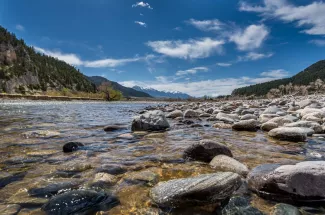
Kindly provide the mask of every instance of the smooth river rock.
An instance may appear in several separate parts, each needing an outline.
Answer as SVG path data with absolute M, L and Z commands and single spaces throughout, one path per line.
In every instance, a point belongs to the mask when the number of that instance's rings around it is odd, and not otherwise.
M 219 202 L 229 197 L 233 192 L 239 188 L 242 182 L 240 177 L 237 173 L 223 172 L 212 174 L 204 174 L 196 177 L 190 178 L 177 179 L 159 183 L 159 184 L 150 190 L 150 195 L 154 202 L 160 206 L 165 207 L 181 207 L 210 204 L 214 203 Z
M 247 167 L 247 166 L 232 158 L 225 155 L 218 155 L 214 157 L 210 163 L 210 166 L 215 169 L 219 171 L 229 172 L 233 172 L 243 176 L 246 177 L 249 171 Z
M 75 151 L 79 149 L 79 148 L 85 146 L 82 143 L 78 142 L 70 142 L 66 143 L 63 147 L 63 152 L 67 153 Z
M 105 193 L 88 190 L 77 190 L 58 195 L 50 199 L 46 204 L 42 206 L 42 210 L 48 215 L 69 214 L 80 214 L 93 213 L 97 211 L 103 210 L 107 210 L 119 204 L 119 200 L 114 196 Z
M 250 172 L 247 177 L 249 189 L 255 192 L 262 197 L 276 201 L 299 202 L 310 202 L 322 204 L 324 205 L 325 201 L 325 161 L 306 161 L 291 165 L 269 164 L 265 164 L 257 167 Z
M 309 128 L 295 127 L 281 127 L 273 129 L 267 133 L 271 137 L 281 140 L 285 140 L 297 142 L 301 141 L 305 141 L 307 137 L 307 135 L 312 135 L 314 132 L 315 131 Z
M 221 214 L 222 215 L 263 215 L 263 213 L 257 209 L 251 206 L 250 205 L 248 201 L 243 197 L 232 197 L 229 201 L 229 203 L 222 209 Z
M 180 110 L 175 110 L 171 112 L 166 115 L 167 118 L 171 118 L 174 119 L 178 117 L 183 117 L 183 112 Z
M 210 162 L 215 156 L 222 154 L 232 157 L 232 153 L 228 147 L 215 141 L 211 140 L 201 140 L 198 144 L 194 144 L 185 150 L 183 154 L 183 158 L 186 160 L 194 160 L 206 162 Z
M 233 124 L 232 129 L 240 131 L 255 131 L 257 130 L 258 122 L 258 121 L 254 119 L 250 119 L 248 120 L 244 120 L 237 122 Z
M 139 116 L 137 116 L 133 119 L 132 124 L 132 131 L 158 131 L 165 130 L 170 127 L 170 126 L 163 112 L 158 110 L 154 110 L 156 111 L 149 111 Z

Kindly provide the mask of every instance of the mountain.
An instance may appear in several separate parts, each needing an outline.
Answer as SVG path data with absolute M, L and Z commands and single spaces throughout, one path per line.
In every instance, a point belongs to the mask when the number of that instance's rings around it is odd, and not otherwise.
M 155 89 L 151 88 L 146 88 L 138 86 L 134 86 L 133 89 L 147 93 L 153 97 L 160 98 L 174 98 L 187 99 L 191 97 L 190 95 L 177 91 L 169 92 L 171 91 L 159 91 Z
M 116 90 L 120 91 L 123 95 L 125 97 L 151 97 L 150 95 L 144 92 L 138 91 L 134 89 L 122 86 L 116 82 L 111 81 L 103 77 L 99 76 L 91 76 L 86 78 L 98 87 L 100 85 L 104 82 L 109 82 L 114 90 Z
M 66 88 L 71 90 L 89 92 L 95 92 L 95 87 L 79 70 L 68 64 L 55 58 L 41 54 L 35 51 L 33 47 L 28 47 L 22 39 L 18 40 L 15 35 L 9 32 L 0 25 L 0 92 L 13 93 L 24 93 L 28 91 L 32 92 L 36 91 L 59 90 Z
M 325 60 L 321 60 L 310 66 L 309 67 L 290 78 L 286 78 L 267 82 L 249 86 L 236 89 L 232 92 L 233 97 L 234 96 L 242 96 L 246 95 L 247 96 L 251 95 L 262 96 L 266 95 L 270 90 L 274 88 L 278 88 L 281 85 L 286 85 L 290 83 L 294 85 L 307 85 L 311 82 L 313 82 L 319 79 L 325 80 Z

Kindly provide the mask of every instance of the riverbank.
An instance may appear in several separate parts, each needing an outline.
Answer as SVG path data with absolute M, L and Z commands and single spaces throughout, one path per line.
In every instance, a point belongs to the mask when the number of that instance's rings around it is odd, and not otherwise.
M 17 99 L 36 100 L 41 100 L 48 101 L 46 100 L 64 101 L 72 101 L 76 100 L 81 101 L 105 101 L 104 99 L 98 98 L 79 97 L 58 96 L 37 95 L 32 95 L 14 94 L 7 94 L 1 93 L 0 95 L 0 99 Z

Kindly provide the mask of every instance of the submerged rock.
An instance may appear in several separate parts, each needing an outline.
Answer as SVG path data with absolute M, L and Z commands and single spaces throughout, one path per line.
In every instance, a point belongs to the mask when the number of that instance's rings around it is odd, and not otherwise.
M 199 144 L 194 144 L 185 150 L 183 154 L 183 158 L 186 160 L 194 160 L 206 162 L 210 162 L 215 156 L 222 154 L 232 157 L 232 153 L 228 147 L 215 141 L 211 140 L 201 140 Z
M 158 131 L 165 130 L 170 127 L 170 126 L 163 112 L 158 110 L 154 111 L 149 111 L 139 116 L 137 116 L 133 119 L 132 124 L 132 131 Z
M 269 131 L 268 135 L 274 138 L 281 140 L 285 140 L 297 142 L 301 141 L 305 141 L 307 137 L 307 135 L 312 135 L 314 132 L 315 131 L 309 128 L 295 127 L 278 127 L 280 128 L 271 129 L 273 130 Z
M 219 172 L 221 173 L 209 174 L 204 174 L 196 177 L 171 180 L 166 182 L 161 182 L 150 191 L 150 195 L 154 202 L 160 206 L 165 207 L 182 207 L 200 205 L 204 205 L 219 202 L 229 197 L 233 192 L 239 188 L 242 182 L 239 175 L 235 173 L 225 172 Z
M 82 143 L 78 142 L 68 142 L 70 143 L 66 143 L 63 147 L 63 152 L 67 153 L 75 151 L 79 149 L 79 148 L 85 146 Z
M 122 130 L 126 130 L 127 128 L 128 127 L 117 125 L 110 125 L 106 126 L 102 129 L 106 132 L 109 132 Z
M 7 215 L 15 215 L 19 213 L 17 212 L 19 212 L 21 208 L 20 205 L 16 204 L 10 204 L 8 205 L 0 205 L 0 214 Z
M 100 192 L 93 191 L 89 190 L 77 190 L 58 195 L 50 199 L 46 204 L 42 206 L 42 210 L 48 215 L 67 214 L 77 214 L 94 212 L 103 210 L 107 210 L 119 204 L 119 200 L 115 196 Z
M 246 199 L 242 197 L 232 197 L 229 201 L 229 203 L 222 209 L 221 214 L 222 215 L 263 215 L 263 213 L 256 208 L 252 207 Z
M 152 186 L 158 183 L 159 177 L 159 175 L 158 174 L 153 172 L 149 170 L 145 170 L 143 171 L 135 172 L 128 174 L 127 175 L 124 179 L 124 181 L 125 181 L 132 184 L 145 184 L 149 186 Z
M 233 172 L 243 176 L 245 177 L 248 173 L 249 171 L 247 167 L 243 164 L 232 158 L 224 155 L 217 155 L 217 156 L 213 158 L 214 159 L 210 162 L 210 166 L 215 169 L 219 171 L 229 172 Z
M 271 215 L 301 215 L 301 214 L 298 208 L 294 207 L 294 206 L 282 203 L 275 205 L 275 207 L 274 207 L 272 212 Z
M 18 181 L 24 178 L 24 177 L 26 173 L 20 173 L 14 174 L 8 173 L 4 171 L 1 171 L 0 174 L 0 188 L 4 187 L 9 184 L 13 182 Z
M 250 172 L 247 176 L 249 188 L 261 196 L 276 201 L 301 202 L 310 202 L 324 204 L 325 202 L 325 161 L 306 161 L 291 165 L 269 164 L 262 165 L 257 167 Z

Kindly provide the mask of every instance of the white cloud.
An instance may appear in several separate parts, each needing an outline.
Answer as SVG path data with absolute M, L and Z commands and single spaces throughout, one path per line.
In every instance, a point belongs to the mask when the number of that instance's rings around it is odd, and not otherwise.
M 316 44 L 314 45 L 321 46 L 325 46 L 325 40 L 316 39 L 314 40 L 309 41 L 309 43 Z
M 231 63 L 217 63 L 216 65 L 223 67 L 228 67 L 232 65 Z
M 38 47 L 34 46 L 35 50 L 46 55 L 51 56 L 60 60 L 64 61 L 69 64 L 77 66 L 83 66 L 93 68 L 98 68 L 109 67 L 111 68 L 125 65 L 125 64 L 139 61 L 143 61 L 147 62 L 152 59 L 153 59 L 157 58 L 153 55 L 149 55 L 142 57 L 127 58 L 117 59 L 108 58 L 99 60 L 89 61 L 84 61 L 79 58 L 76 54 L 68 53 L 68 54 L 60 52 L 61 51 L 52 51 L 48 50 Z
M 238 49 L 243 51 L 256 49 L 260 47 L 265 39 L 266 39 L 269 33 L 269 31 L 265 25 L 250 25 L 244 30 L 240 30 L 231 35 L 229 39 L 230 41 L 235 43 L 236 44 Z
M 273 56 L 273 53 L 265 53 L 267 54 L 262 53 L 250 52 L 248 53 L 244 56 L 240 56 L 238 57 L 238 61 L 253 61 L 265 58 L 269 58 Z
M 224 95 L 229 95 L 234 89 L 250 85 L 269 81 L 277 79 L 273 77 L 260 77 L 254 78 L 250 77 L 230 78 L 219 79 L 188 82 L 189 78 L 186 82 L 170 82 L 169 79 L 163 76 L 164 77 L 155 78 L 159 81 L 146 82 L 138 81 L 126 81 L 119 83 L 125 86 L 130 87 L 136 86 L 134 85 L 145 87 L 150 87 L 159 90 L 174 91 L 178 91 L 186 93 L 192 96 L 199 97 L 205 95 L 213 96 Z
M 150 3 L 146 3 L 141 1 L 142 2 L 137 2 L 137 3 L 132 5 L 132 7 L 144 7 L 150 9 L 154 9 L 148 4 Z
M 178 91 L 183 92 L 196 97 L 207 95 L 211 96 L 226 95 L 230 94 L 234 89 L 254 84 L 275 80 L 280 78 L 287 77 L 289 73 L 281 68 L 277 70 L 269 70 L 271 71 L 261 73 L 258 77 L 247 77 L 231 78 L 227 78 L 211 80 L 204 80 L 200 81 L 188 82 L 190 79 L 185 82 L 175 82 L 174 78 L 166 76 L 158 76 L 155 81 L 129 81 L 119 82 L 123 85 L 129 87 L 137 86 L 148 87 L 153 88 L 159 90 L 174 91 Z
M 69 54 L 62 53 L 59 51 L 52 51 L 48 50 L 38 47 L 34 46 L 34 49 L 39 52 L 49 56 L 51 56 L 60 60 L 64 61 L 69 64 L 77 66 L 79 66 L 83 64 L 82 60 L 75 54 L 67 53 Z
M 185 41 L 180 40 L 174 41 L 166 40 L 168 41 L 150 41 L 145 43 L 150 47 L 156 52 L 167 56 L 175 58 L 188 59 L 205 58 L 210 56 L 215 53 L 222 53 L 222 46 L 225 42 L 223 40 L 219 40 L 208 38 L 202 38 L 196 40 L 192 39 Z
M 207 20 L 199 20 L 191 19 L 187 21 L 186 22 L 200 30 L 205 31 L 217 31 L 221 30 L 224 24 L 217 19 Z
M 24 26 L 23 26 L 19 24 L 18 23 L 15 27 L 16 29 L 20 31 L 24 31 L 25 30 Z
M 279 70 L 271 70 L 266 72 L 262 72 L 260 75 L 264 77 L 270 77 L 274 78 L 279 79 L 283 78 L 288 77 L 289 73 L 288 71 L 281 69 L 277 69 Z
M 139 21 L 135 21 L 134 23 L 144 27 L 147 27 L 147 24 L 143 22 Z
M 91 61 L 85 61 L 84 64 L 85 67 L 97 68 L 108 67 L 115 67 L 124 65 L 128 63 L 135 62 L 140 60 L 140 58 L 130 58 L 126 59 L 107 59 Z
M 180 27 L 176 27 L 172 30 L 181 31 L 183 29 Z
M 292 22 L 296 23 L 298 27 L 303 27 L 304 25 L 306 29 L 302 31 L 307 34 L 314 35 L 325 35 L 325 2 L 321 1 L 316 1 L 309 4 L 305 5 L 298 6 L 291 4 L 284 0 L 264 0 L 263 4 L 258 6 L 249 4 L 246 2 L 241 2 L 240 7 L 240 11 L 255 12 L 260 14 L 266 18 L 276 18 L 285 22 Z
M 178 76 L 181 76 L 191 74 L 195 74 L 200 71 L 208 71 L 208 68 L 206 67 L 194 67 L 196 68 L 192 68 L 187 70 L 180 70 L 176 72 L 177 77 Z

